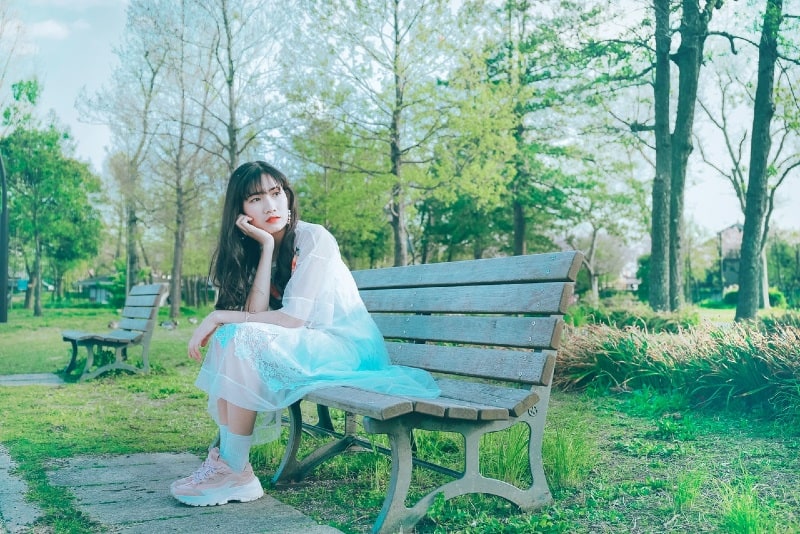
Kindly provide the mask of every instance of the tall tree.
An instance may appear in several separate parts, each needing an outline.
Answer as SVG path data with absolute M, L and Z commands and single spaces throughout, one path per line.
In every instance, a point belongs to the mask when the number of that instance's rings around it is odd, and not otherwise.
M 671 170 L 672 160 L 671 156 L 670 115 L 670 45 L 671 39 L 669 25 L 670 0 L 654 0 L 655 22 L 655 78 L 654 82 L 655 140 L 656 167 L 652 193 L 651 251 L 649 270 L 649 304 L 655 310 L 668 310 L 670 305 L 670 222 Z
M 783 0 L 766 0 L 761 37 L 759 45 L 758 74 L 753 111 L 753 122 L 751 140 L 750 159 L 739 275 L 739 293 L 736 314 L 736 321 L 754 319 L 757 315 L 760 291 L 759 285 L 763 248 L 766 242 L 765 230 L 768 200 L 768 163 L 771 146 L 770 126 L 775 109 L 774 102 L 775 68 L 778 58 L 778 42 L 781 23 L 783 19 Z
M 712 32 L 709 26 L 714 12 L 723 6 L 723 0 L 652 0 L 654 22 L 646 18 L 632 29 L 633 38 L 612 38 L 591 45 L 600 49 L 604 61 L 611 60 L 613 67 L 605 69 L 598 80 L 601 87 L 615 91 L 624 99 L 623 109 L 614 116 L 626 125 L 641 141 L 648 160 L 655 154 L 652 202 L 651 254 L 649 279 L 650 305 L 657 310 L 677 309 L 683 303 L 683 245 L 684 193 L 689 157 L 693 149 L 692 141 L 697 95 L 706 40 Z M 631 93 L 628 89 L 646 80 L 652 84 L 653 100 L 648 104 L 631 106 Z M 677 32 L 672 31 L 670 16 L 679 5 L 680 25 Z M 672 62 L 678 67 L 676 90 L 673 86 Z M 676 51 L 672 52 L 672 42 L 676 34 L 681 39 Z M 643 108 L 647 117 L 641 121 L 635 114 Z M 676 102 L 674 115 L 671 110 L 672 102 Z M 644 35 L 651 27 L 654 33 Z M 653 38 L 655 42 L 654 48 L 650 43 Z
M 161 121 L 153 142 L 151 162 L 151 177 L 149 188 L 153 217 L 172 232 L 172 261 L 170 277 L 170 317 L 175 319 L 180 315 L 183 267 L 187 235 L 191 227 L 197 228 L 200 221 L 191 221 L 192 207 L 201 203 L 208 195 L 208 179 L 221 165 L 214 165 L 207 150 L 207 115 L 211 100 L 211 85 L 194 83 L 198 79 L 209 79 L 214 60 L 208 49 L 191 45 L 189 37 L 194 31 L 192 21 L 200 15 L 190 2 L 183 0 L 171 10 L 158 10 L 160 19 L 157 26 L 165 33 L 157 37 L 162 42 L 171 42 L 166 59 L 164 82 L 155 102 Z
M 9 230 L 8 197 L 8 184 L 3 162 L 3 155 L 0 153 L 0 323 L 7 323 L 8 317 L 9 289 L 8 285 L 9 263 L 9 243 L 10 239 Z M 17 55 L 17 48 L 19 36 L 18 25 L 13 14 L 10 10 L 10 3 L 3 0 L 0 4 L 0 88 L 4 88 L 7 74 L 11 64 Z
M 511 97 L 512 123 L 509 135 L 516 147 L 508 155 L 510 164 L 506 170 L 509 183 L 507 203 L 510 208 L 513 231 L 513 254 L 527 254 L 530 228 L 543 229 L 560 216 L 556 214 L 568 204 L 566 191 L 570 173 L 564 170 L 560 162 L 579 157 L 574 149 L 579 143 L 570 142 L 577 128 L 573 117 L 582 116 L 581 103 L 570 97 L 576 85 L 574 81 L 584 58 L 572 52 L 567 43 L 573 36 L 572 28 L 577 17 L 581 22 L 578 26 L 592 24 L 597 14 L 591 3 L 563 1 L 549 2 L 546 9 L 529 0 L 505 0 L 497 11 L 493 34 L 496 38 L 494 51 L 488 61 L 489 76 L 492 83 L 505 84 Z
M 169 49 L 158 37 L 164 33 L 160 23 L 163 12 L 160 6 L 148 1 L 135 0 L 128 4 L 126 25 L 121 44 L 116 51 L 119 61 L 112 74 L 111 86 L 102 90 L 92 98 L 86 97 L 78 101 L 78 107 L 88 120 L 108 125 L 112 133 L 113 161 L 109 166 L 109 172 L 113 181 L 111 185 L 119 195 L 125 220 L 125 248 L 126 294 L 137 281 L 142 267 L 142 259 L 138 249 L 141 231 L 141 213 L 145 204 L 142 193 L 145 179 L 143 172 L 160 118 L 154 111 L 154 101 L 162 88 L 166 60 Z
M 738 117 L 752 112 L 754 95 L 751 90 L 756 83 L 757 72 L 751 73 L 741 66 L 748 63 L 751 50 L 745 47 L 734 56 L 714 56 L 713 65 L 717 83 L 713 90 L 713 95 L 699 101 L 713 129 L 717 131 L 723 141 L 722 154 L 715 154 L 706 140 L 699 140 L 698 145 L 703 161 L 731 185 L 743 216 L 746 212 L 748 180 L 748 165 L 750 128 L 753 122 L 747 124 Z M 784 56 L 783 63 L 775 80 L 774 95 L 775 112 L 770 127 L 771 148 L 767 164 L 767 196 L 763 235 L 766 240 L 770 230 L 777 196 L 789 177 L 797 174 L 800 164 L 800 128 L 800 115 L 795 94 L 800 72 L 797 67 L 798 59 Z M 760 305 L 769 309 L 768 289 L 769 277 L 763 266 L 767 260 L 766 249 L 762 246 L 762 266 L 760 274 Z M 739 37 L 745 44 L 756 44 L 744 37 Z M 751 51 L 755 55 L 759 49 L 754 46 Z
M 446 124 L 446 110 L 440 95 L 439 78 L 447 73 L 454 56 L 449 36 L 465 34 L 458 31 L 458 17 L 454 17 L 449 2 L 442 0 L 371 0 L 353 3 L 348 0 L 336 0 L 329 2 L 305 2 L 303 15 L 297 26 L 301 36 L 297 41 L 307 43 L 308 47 L 298 46 L 294 55 L 287 56 L 294 70 L 293 101 L 318 119 L 349 131 L 352 150 L 337 152 L 348 157 L 336 166 L 347 173 L 358 173 L 370 180 L 389 181 L 389 191 L 385 192 L 384 203 L 393 235 L 394 265 L 409 263 L 408 236 L 409 212 L 420 192 L 436 187 L 426 169 L 432 158 L 433 143 Z M 320 139 L 320 144 L 334 139 L 328 136 Z
M 701 0 L 683 0 L 680 28 L 680 45 L 671 59 L 675 62 L 679 70 L 677 103 L 670 150 L 671 154 L 670 218 L 669 283 L 669 309 L 676 310 L 683 305 L 684 285 L 683 267 L 684 263 L 684 201 L 688 159 L 693 149 L 693 129 L 701 68 L 704 58 L 704 46 L 709 33 L 709 25 L 714 11 L 722 6 L 724 0 L 706 0 L 701 7 Z
M 281 39 L 289 6 L 268 0 L 196 0 L 202 15 L 190 20 L 192 25 L 184 34 L 191 45 L 204 51 L 200 55 L 213 57 L 215 64 L 198 82 L 208 85 L 213 97 L 209 100 L 196 102 L 207 120 L 202 123 L 191 123 L 193 127 L 204 130 L 209 141 L 204 147 L 226 165 L 229 176 L 238 165 L 243 156 L 249 158 L 261 153 L 269 130 L 279 127 L 282 121 L 278 55 L 281 51 Z
M 96 254 L 99 229 L 99 216 L 92 207 L 89 195 L 99 191 L 99 180 L 89 172 L 87 164 L 78 162 L 66 156 L 68 135 L 53 124 L 43 129 L 19 127 L 0 142 L 0 148 L 7 156 L 11 211 L 14 215 L 12 222 L 20 238 L 24 240 L 31 255 L 29 278 L 32 285 L 34 316 L 42 316 L 41 288 L 45 255 L 50 254 L 61 273 L 72 261 Z M 81 248 L 74 249 L 75 237 L 84 234 L 80 239 Z

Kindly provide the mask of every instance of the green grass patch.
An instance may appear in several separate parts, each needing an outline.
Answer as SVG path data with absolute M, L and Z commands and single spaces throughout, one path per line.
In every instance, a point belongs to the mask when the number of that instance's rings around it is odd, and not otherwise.
M 675 339 L 671 343 L 636 337 L 623 346 L 637 355 L 633 368 L 637 381 L 620 374 L 616 379 L 592 379 L 585 387 L 553 392 L 545 428 L 543 451 L 545 471 L 555 499 L 552 505 L 527 513 L 496 497 L 468 496 L 437 503 L 419 525 L 418 532 L 540 532 L 544 533 L 651 532 L 800 532 L 800 428 L 743 402 L 699 405 L 689 390 L 646 379 L 648 374 L 672 376 L 676 372 L 666 356 L 649 365 L 646 358 L 656 347 L 691 347 L 694 341 Z M 186 343 L 193 329 L 183 322 L 177 330 L 156 329 L 150 349 L 154 372 L 146 376 L 123 373 L 57 388 L 28 386 L 0 388 L 0 442 L 8 448 L 30 490 L 26 497 L 41 507 L 45 515 L 35 528 L 42 532 L 71 533 L 99 532 L 103 529 L 81 513 L 70 491 L 49 485 L 46 473 L 63 459 L 88 455 L 191 451 L 200 455 L 214 437 L 215 427 L 206 413 L 206 398 L 193 384 L 199 366 L 186 357 Z M 305 483 L 279 490 L 268 484 L 283 454 L 284 440 L 254 449 L 250 458 L 268 493 L 317 520 L 350 533 L 368 532 L 383 502 L 390 469 L 388 457 L 369 450 L 341 456 L 315 470 Z M 108 310 L 46 310 L 46 318 L 34 318 L 14 309 L 8 324 L 0 326 L 0 374 L 54 371 L 66 364 L 66 350 L 59 333 L 62 328 L 106 328 Z M 526 426 L 522 425 L 484 437 L 481 470 L 518 485 L 529 483 L 524 477 Z M 419 454 L 458 470 L 461 436 L 424 431 L 416 437 Z M 418 498 L 445 476 L 415 468 L 412 494 Z M 792 347 L 770 338 L 760 339 L 750 332 L 746 346 L 775 355 Z M 575 370 L 569 352 L 558 365 Z M 746 351 L 731 349 L 729 361 L 743 358 Z M 725 338 L 725 345 L 739 346 L 739 337 Z M 582 341 L 588 347 L 598 347 L 596 338 Z M 374 444 L 386 445 L 384 436 L 375 436 Z M 615 361 L 607 355 L 610 371 Z

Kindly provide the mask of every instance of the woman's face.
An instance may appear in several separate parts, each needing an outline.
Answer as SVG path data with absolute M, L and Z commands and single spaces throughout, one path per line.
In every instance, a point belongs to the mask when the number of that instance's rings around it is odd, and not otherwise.
M 272 176 L 261 174 L 261 189 L 244 200 L 242 210 L 244 214 L 251 218 L 250 224 L 269 233 L 274 234 L 284 229 L 289 221 L 289 205 L 287 195 L 279 183 Z

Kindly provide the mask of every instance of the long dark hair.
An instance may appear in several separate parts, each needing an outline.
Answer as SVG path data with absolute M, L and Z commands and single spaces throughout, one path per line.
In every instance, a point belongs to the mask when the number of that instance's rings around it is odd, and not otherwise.
M 294 255 L 295 230 L 299 216 L 296 196 L 285 175 L 274 167 L 263 161 L 255 161 L 241 164 L 232 174 L 229 180 L 225 197 L 218 245 L 211 262 L 210 273 L 211 281 L 220 289 L 215 309 L 242 310 L 247 300 L 261 253 L 259 243 L 252 239 L 245 237 L 235 224 L 238 217 L 242 212 L 244 201 L 252 195 L 262 191 L 261 178 L 265 175 L 272 177 L 286 193 L 291 216 L 278 252 L 277 262 L 273 276 L 273 283 L 281 296 L 291 274 L 291 266 Z M 270 308 L 275 309 L 281 308 L 281 299 L 270 294 Z

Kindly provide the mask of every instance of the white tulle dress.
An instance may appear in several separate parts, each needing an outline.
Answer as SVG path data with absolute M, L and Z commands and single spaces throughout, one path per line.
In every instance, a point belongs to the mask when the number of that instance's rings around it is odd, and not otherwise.
M 313 389 L 333 385 L 347 385 L 380 392 L 428 398 L 438 396 L 439 390 L 431 375 L 422 370 L 390 364 L 382 336 L 363 304 L 349 270 L 342 260 L 334 237 L 323 226 L 299 221 L 296 228 L 294 271 L 284 290 L 281 312 L 304 321 L 305 325 L 299 328 L 287 328 L 271 324 L 251 322 L 222 325 L 213 335 L 195 385 L 209 394 L 209 412 L 216 422 L 220 423 L 217 405 L 219 397 L 241 407 L 259 412 L 253 443 L 263 443 L 277 438 L 280 433 L 280 412 Z

